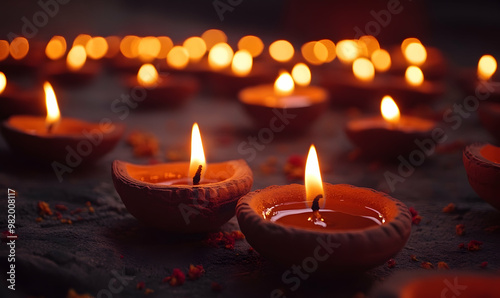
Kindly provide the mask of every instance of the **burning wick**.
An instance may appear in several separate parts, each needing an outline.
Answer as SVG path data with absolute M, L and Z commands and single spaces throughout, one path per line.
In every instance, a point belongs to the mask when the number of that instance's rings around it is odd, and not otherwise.
M 51 123 L 47 125 L 47 133 L 50 133 L 48 134 L 52 133 L 52 131 L 55 125 L 55 123 Z
M 202 165 L 199 165 L 199 166 L 193 178 L 193 185 L 199 185 L 201 179 Z
M 318 194 L 313 200 L 312 206 L 311 208 L 313 212 L 313 216 L 308 218 L 308 221 L 312 221 L 315 225 L 320 225 L 324 226 L 324 220 L 321 216 L 319 212 L 320 207 L 319 206 L 319 200 L 324 197 L 323 196 L 322 194 Z

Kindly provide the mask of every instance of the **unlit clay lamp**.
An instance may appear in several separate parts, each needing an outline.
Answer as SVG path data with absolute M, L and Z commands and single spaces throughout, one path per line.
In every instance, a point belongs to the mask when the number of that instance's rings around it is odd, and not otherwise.
M 191 147 L 191 162 L 166 163 L 153 165 L 137 165 L 117 160 L 113 161 L 112 174 L 115 187 L 127 209 L 137 219 L 150 226 L 177 233 L 197 233 L 215 230 L 234 216 L 236 204 L 239 198 L 250 191 L 253 181 L 252 171 L 244 160 L 234 160 L 218 163 L 206 164 L 198 126 L 194 124 L 193 129 Z
M 128 88 L 131 88 L 130 93 L 142 99 L 139 106 L 152 108 L 159 107 L 177 107 L 187 103 L 192 96 L 199 90 L 199 84 L 197 79 L 189 75 L 171 74 L 158 74 L 156 68 L 151 64 L 143 64 L 139 70 L 136 76 L 130 77 L 126 83 Z
M 37 116 L 17 115 L 12 116 L 2 123 L 2 132 L 6 141 L 13 152 L 38 160 L 52 162 L 56 161 L 69 165 L 80 160 L 78 164 L 95 160 L 111 151 L 119 141 L 124 131 L 124 125 L 113 124 L 108 121 L 102 121 L 98 123 L 91 123 L 72 118 L 61 118 L 54 91 L 49 83 L 45 81 L 44 88 L 46 99 L 47 117 Z
M 19 114 L 40 115 L 44 115 L 46 112 L 45 104 L 43 98 L 43 93 L 41 92 L 30 90 L 26 91 L 13 83 L 7 81 L 6 76 L 0 71 L 0 119 L 5 119 L 13 115 Z
M 237 218 L 241 229 L 250 245 L 265 257 L 285 265 L 296 264 L 303 267 L 314 268 L 320 271 L 340 274 L 355 273 L 380 265 L 399 252 L 404 246 L 411 232 L 411 217 L 407 207 L 399 201 L 383 193 L 367 188 L 361 188 L 344 184 L 334 185 L 322 182 L 315 149 L 311 145 L 306 166 L 305 179 L 305 187 L 297 184 L 281 186 L 273 186 L 252 192 L 240 199 L 237 209 Z
M 289 133 L 304 132 L 322 114 L 327 110 L 328 104 L 328 93 L 324 89 L 320 87 L 304 85 L 295 87 L 294 81 L 289 73 L 283 72 L 276 80 L 275 85 L 260 85 L 246 88 L 240 91 L 239 96 L 239 100 L 258 128 L 268 128 L 279 127 L 279 132 Z M 282 115 L 289 115 L 284 119 Z
M 500 148 L 489 144 L 476 144 L 478 143 L 469 145 L 464 149 L 463 156 L 463 163 L 468 177 L 469 183 L 474 190 L 480 197 L 491 205 L 500 210 Z
M 478 113 L 480 121 L 484 128 L 500 142 L 500 103 L 492 102 L 481 102 L 479 108 Z
M 378 116 L 356 119 L 348 121 L 345 130 L 348 137 L 353 144 L 361 149 L 363 155 L 370 157 L 385 158 L 391 158 L 411 151 L 418 148 L 416 140 L 430 139 L 435 136 L 433 133 L 436 123 L 430 120 L 408 116 L 401 116 L 398 107 L 391 96 L 384 96 L 381 103 L 381 111 L 382 117 Z

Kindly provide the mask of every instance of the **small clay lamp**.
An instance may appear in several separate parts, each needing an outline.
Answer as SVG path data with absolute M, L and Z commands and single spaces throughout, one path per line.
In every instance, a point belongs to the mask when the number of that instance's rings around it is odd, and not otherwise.
M 8 82 L 6 76 L 0 71 L 0 121 L 13 115 L 20 114 L 39 115 L 43 115 L 46 113 L 45 104 L 43 98 L 43 93 L 31 90 L 26 91 L 11 82 Z
M 13 152 L 27 158 L 31 158 L 35 160 L 52 162 L 55 161 L 66 164 L 70 154 L 77 155 L 81 158 L 81 163 L 93 161 L 111 151 L 119 141 L 124 131 L 124 125 L 112 124 L 104 122 L 96 123 L 91 123 L 72 118 L 61 118 L 54 91 L 49 83 L 45 82 L 44 87 L 46 102 L 47 114 L 46 118 L 41 116 L 16 115 L 9 118 L 2 123 L 2 132 L 6 141 Z
M 99 73 L 101 69 L 100 64 L 96 61 L 88 60 L 86 49 L 81 45 L 75 45 L 68 53 L 66 60 L 61 59 L 47 63 L 46 67 L 43 71 L 43 75 L 51 81 L 63 86 L 77 86 L 86 84 L 93 80 Z
M 196 123 L 193 127 L 191 147 L 191 162 L 166 163 L 146 166 L 132 164 L 117 160 L 113 161 L 112 172 L 115 187 L 123 202 L 131 214 L 139 220 L 150 226 L 177 233 L 197 233 L 215 230 L 234 216 L 236 204 L 239 198 L 249 192 L 252 186 L 253 178 L 252 172 L 244 160 L 233 160 L 225 162 L 206 164 L 198 127 Z
M 467 93 L 468 94 L 476 95 L 477 97 L 486 101 L 500 102 L 500 87 L 491 82 L 497 82 L 500 76 L 496 73 L 497 67 L 497 60 L 491 55 L 483 55 L 478 62 L 477 69 L 472 70 L 468 70 L 462 73 L 462 77 L 459 78 L 462 86 L 464 86 Z M 486 98 L 481 98 L 482 95 Z
M 399 108 L 391 97 L 387 95 L 382 99 L 381 106 L 381 111 L 382 117 L 378 116 L 354 119 L 347 122 L 345 130 L 346 134 L 352 143 L 359 148 L 364 156 L 378 158 L 392 158 L 401 154 L 405 154 L 416 148 L 415 140 L 430 138 L 432 130 L 435 128 L 436 123 L 430 120 L 408 116 L 400 116 Z
M 489 144 L 480 144 L 476 143 L 468 146 L 464 149 L 463 156 L 463 163 L 468 176 L 469 183 L 471 186 L 480 197 L 491 205 L 500 210 L 500 148 Z
M 199 84 L 197 79 L 189 75 L 171 74 L 159 74 L 156 69 L 152 64 L 144 64 L 139 70 L 136 76 L 129 77 L 126 83 L 131 90 L 132 95 L 138 87 L 144 88 L 146 96 L 139 106 L 149 108 L 162 107 L 178 107 L 188 102 L 191 97 L 199 90 Z
M 252 192 L 240 199 L 237 208 L 237 218 L 241 229 L 250 245 L 266 258 L 288 266 L 294 264 L 317 268 L 322 272 L 341 274 L 358 273 L 382 264 L 401 250 L 408 239 L 411 231 L 411 218 L 407 207 L 401 202 L 373 189 L 361 188 L 344 184 L 334 185 L 322 182 L 315 149 L 312 145 L 307 160 L 305 175 L 305 187 L 297 184 L 282 186 L 273 186 Z
M 40 65 L 40 63 L 43 59 L 41 56 L 44 51 L 40 51 L 41 43 L 33 40 L 30 42 L 24 37 L 17 37 L 13 39 L 9 45 L 7 41 L 1 41 L 6 43 L 5 44 L 0 45 L 2 52 L 6 51 L 8 53 L 4 60 L 0 59 L 0 69 L 10 76 L 21 76 L 25 77 L 28 75 L 35 74 Z
M 484 128 L 500 142 L 500 103 L 494 102 L 481 102 L 479 108 L 478 113 L 480 121 Z
M 323 88 L 315 86 L 309 86 L 310 78 L 296 87 L 292 76 L 287 72 L 283 72 L 276 80 L 274 85 L 260 85 L 246 88 L 240 91 L 238 97 L 240 102 L 248 114 L 253 118 L 255 125 L 259 128 L 268 127 L 272 125 L 282 126 L 280 131 L 284 133 L 293 133 L 304 132 L 320 115 L 326 111 L 328 104 L 328 93 Z M 294 115 L 294 118 L 285 120 L 288 123 L 278 124 L 274 120 L 280 114 L 285 114 Z

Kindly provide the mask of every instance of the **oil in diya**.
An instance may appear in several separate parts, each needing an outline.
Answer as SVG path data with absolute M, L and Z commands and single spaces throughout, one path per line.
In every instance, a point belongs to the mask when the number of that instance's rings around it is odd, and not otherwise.
M 284 265 L 301 264 L 305 266 L 317 268 L 319 271 L 334 274 L 358 273 L 382 264 L 401 250 L 404 246 L 411 232 L 411 217 L 407 207 L 399 201 L 383 193 L 371 189 L 342 184 L 338 185 L 322 183 L 316 151 L 311 147 L 306 165 L 305 186 L 296 184 L 281 186 L 272 186 L 249 193 L 240 199 L 237 208 L 237 218 L 241 229 L 250 245 L 265 257 Z
M 116 189 L 127 209 L 132 215 L 145 224 L 175 233 L 197 233 L 215 230 L 234 216 L 236 204 L 239 198 L 250 191 L 253 181 L 252 171 L 244 160 L 233 160 L 216 163 L 206 164 L 199 126 L 195 122 L 193 126 L 191 142 L 191 162 L 184 162 L 164 163 L 152 165 L 137 165 L 117 160 L 113 161 L 112 170 L 113 181 Z

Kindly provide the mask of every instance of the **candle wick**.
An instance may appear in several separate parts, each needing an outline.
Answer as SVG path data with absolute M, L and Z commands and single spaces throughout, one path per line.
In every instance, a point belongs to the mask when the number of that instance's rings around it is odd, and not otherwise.
M 199 185 L 201 179 L 202 165 L 199 165 L 199 166 L 193 178 L 193 185 Z
M 47 131 L 49 134 L 53 132 L 52 131 L 55 125 L 53 124 L 55 123 L 50 123 L 47 127 Z
M 324 197 L 323 196 L 322 194 L 318 194 L 313 200 L 312 206 L 313 216 L 313 221 L 320 220 L 321 218 L 321 216 L 319 212 L 320 207 L 319 206 L 319 200 Z

